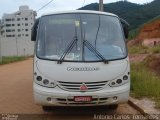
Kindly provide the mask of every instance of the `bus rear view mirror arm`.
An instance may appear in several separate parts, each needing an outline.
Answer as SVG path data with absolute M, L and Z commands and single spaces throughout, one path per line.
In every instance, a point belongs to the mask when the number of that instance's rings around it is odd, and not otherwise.
M 31 41 L 36 41 L 37 32 L 39 21 L 39 19 L 37 19 L 34 24 L 32 28 L 31 35 Z
M 121 18 L 120 17 L 120 22 L 121 22 L 124 33 L 126 40 L 128 38 L 129 34 L 129 23 L 123 19 Z

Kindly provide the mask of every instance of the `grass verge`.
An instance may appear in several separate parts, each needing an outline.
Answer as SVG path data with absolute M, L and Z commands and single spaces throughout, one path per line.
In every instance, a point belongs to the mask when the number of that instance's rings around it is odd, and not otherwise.
M 160 45 L 155 47 L 147 47 L 140 45 L 136 45 L 134 46 L 130 46 L 128 49 L 129 53 L 132 54 L 153 54 L 151 53 L 155 54 L 153 53 L 157 54 L 155 53 L 160 53 Z
M 143 63 L 132 63 L 131 66 L 131 96 L 137 98 L 148 97 L 155 100 L 156 102 L 156 107 L 159 108 L 160 108 L 160 76 L 156 75 L 152 72 L 147 69 Z
M 26 60 L 28 58 L 24 56 L 12 56 L 10 57 L 2 57 L 2 62 L 0 62 L 0 65 L 5 64 L 12 63 L 18 61 Z
M 142 53 L 140 54 L 144 53 L 148 53 L 148 51 L 146 47 L 143 47 L 139 45 L 130 47 L 129 48 L 128 50 L 130 54 L 139 54 Z

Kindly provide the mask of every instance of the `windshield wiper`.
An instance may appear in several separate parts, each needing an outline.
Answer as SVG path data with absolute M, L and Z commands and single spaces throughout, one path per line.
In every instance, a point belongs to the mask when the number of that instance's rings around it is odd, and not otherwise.
M 88 42 L 90 41 L 84 40 L 83 43 L 89 50 L 95 54 L 98 58 L 102 59 L 105 64 L 108 64 L 108 60 L 106 60 L 104 56 L 96 50 L 97 49 L 93 47 L 91 43 Z
M 78 40 L 77 36 L 74 36 L 73 39 L 68 46 L 64 52 L 61 57 L 58 61 L 57 63 L 60 64 L 62 63 L 66 55 L 70 52 L 77 42 Z

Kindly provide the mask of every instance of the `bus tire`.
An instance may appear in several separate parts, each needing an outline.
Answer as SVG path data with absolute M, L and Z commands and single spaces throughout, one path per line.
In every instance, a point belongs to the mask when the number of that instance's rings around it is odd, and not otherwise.
M 44 111 L 48 112 L 52 110 L 52 107 L 50 106 L 42 106 L 43 111 Z
M 113 110 L 116 110 L 118 108 L 118 104 L 111 104 L 113 105 L 109 105 L 109 108 Z

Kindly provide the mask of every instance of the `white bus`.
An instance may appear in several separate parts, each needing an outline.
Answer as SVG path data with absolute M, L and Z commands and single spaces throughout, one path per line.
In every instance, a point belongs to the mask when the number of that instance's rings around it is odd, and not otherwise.
M 44 110 L 50 109 L 50 106 L 87 106 L 110 105 L 117 107 L 118 104 L 127 102 L 128 100 L 130 89 L 130 66 L 125 40 L 128 36 L 128 24 L 117 16 L 113 14 L 104 12 L 93 11 L 79 10 L 71 11 L 58 12 L 42 15 L 35 23 L 32 30 L 32 41 L 36 41 L 35 53 L 34 60 L 34 71 L 33 90 L 35 103 L 41 105 Z

